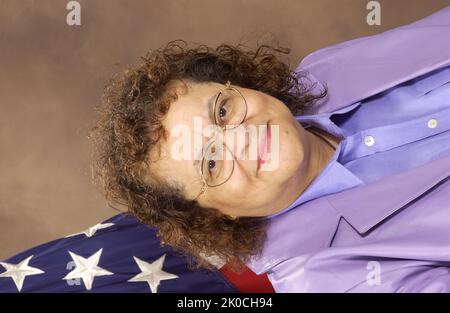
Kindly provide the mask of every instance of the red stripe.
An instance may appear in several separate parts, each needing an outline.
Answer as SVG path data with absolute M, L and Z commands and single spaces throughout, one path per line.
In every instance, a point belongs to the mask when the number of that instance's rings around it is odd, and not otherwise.
M 275 292 L 266 274 L 258 275 L 251 270 L 247 266 L 242 273 L 239 274 L 229 269 L 228 265 L 225 265 L 218 270 L 239 290 L 242 292 L 255 293 L 275 293 Z

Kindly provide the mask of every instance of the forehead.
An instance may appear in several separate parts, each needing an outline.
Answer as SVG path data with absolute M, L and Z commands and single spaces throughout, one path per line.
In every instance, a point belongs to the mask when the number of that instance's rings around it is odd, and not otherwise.
M 201 175 L 193 165 L 194 156 L 192 151 L 192 159 L 188 160 L 172 159 L 172 146 L 180 139 L 176 136 L 171 136 L 171 131 L 182 125 L 188 127 L 193 147 L 194 136 L 202 135 L 194 133 L 194 118 L 201 118 L 203 126 L 212 123 L 208 110 L 208 103 L 213 102 L 216 95 L 224 86 L 217 83 L 197 83 L 189 81 L 173 80 L 167 86 L 170 102 L 169 109 L 166 115 L 161 122 L 167 132 L 167 140 L 161 139 L 158 152 L 151 153 L 151 168 L 164 178 L 171 178 L 182 183 L 186 186 L 191 186 L 196 192 L 201 182 Z
M 168 85 L 168 89 L 173 99 L 170 104 L 169 110 L 162 122 L 166 130 L 170 131 L 171 128 L 179 124 L 190 125 L 193 120 L 193 118 L 197 116 L 205 119 L 209 119 L 208 110 L 208 104 L 213 101 L 214 97 L 223 87 L 221 84 L 209 82 L 205 83 L 198 83 L 189 81 L 173 80 Z

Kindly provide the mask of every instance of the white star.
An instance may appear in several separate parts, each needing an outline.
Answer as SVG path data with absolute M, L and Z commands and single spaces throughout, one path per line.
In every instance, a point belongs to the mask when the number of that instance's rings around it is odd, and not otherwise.
M 66 275 L 63 279 L 68 280 L 68 279 L 81 278 L 83 281 L 87 290 L 91 290 L 94 279 L 97 276 L 113 275 L 114 273 L 108 271 L 98 266 L 98 265 L 102 251 L 102 248 L 94 254 L 87 258 L 84 258 L 76 254 L 69 251 L 69 255 L 70 254 L 75 264 L 76 268 Z
M 0 264 L 7 270 L 0 274 L 0 277 L 11 277 L 15 284 L 19 292 L 21 291 L 26 276 L 36 275 L 44 273 L 44 271 L 34 267 L 29 266 L 28 264 L 31 259 L 34 256 L 32 255 L 17 264 L 12 264 L 4 262 L 0 262 Z
M 165 254 L 157 260 L 152 263 L 149 263 L 139 259 L 139 258 L 132 256 L 142 272 L 127 281 L 131 282 L 147 282 L 150 288 L 152 293 L 156 293 L 161 280 L 167 280 L 174 279 L 179 277 L 173 274 L 163 271 L 162 269 L 166 255 Z
M 64 238 L 66 238 L 82 234 L 86 235 L 88 237 L 92 237 L 98 230 L 110 227 L 114 225 L 114 223 L 107 223 L 103 224 L 99 223 L 83 231 L 69 235 Z

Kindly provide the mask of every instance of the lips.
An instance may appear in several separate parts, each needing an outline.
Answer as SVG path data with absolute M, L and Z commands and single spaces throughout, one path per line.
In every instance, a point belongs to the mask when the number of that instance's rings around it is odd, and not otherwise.
M 267 162 L 269 160 L 269 156 L 271 151 L 271 132 L 269 124 L 269 122 L 267 122 L 266 127 L 266 132 L 262 137 L 260 143 L 259 141 L 258 149 L 257 166 L 257 170 L 259 170 L 263 164 Z

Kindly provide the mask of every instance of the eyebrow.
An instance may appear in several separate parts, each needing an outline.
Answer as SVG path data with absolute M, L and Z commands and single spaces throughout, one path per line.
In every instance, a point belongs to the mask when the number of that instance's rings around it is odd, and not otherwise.
M 195 158 L 193 164 L 194 167 L 197 173 L 198 172 L 201 176 L 201 170 L 200 165 L 202 161 L 202 158 Z M 201 151 L 200 152 L 201 154 Z
M 214 111 L 213 113 L 214 107 L 214 102 L 220 91 L 219 91 L 215 93 L 214 92 L 213 96 L 206 101 L 205 105 L 208 112 L 208 116 L 210 120 L 211 123 L 214 123 Z M 201 175 L 201 170 L 200 165 L 202 161 L 203 155 L 202 156 L 203 145 L 202 147 L 202 151 L 201 149 L 199 153 L 200 158 L 194 157 L 194 160 L 193 165 L 195 170 Z
M 220 92 L 220 91 L 213 94 L 213 96 L 206 102 L 206 106 L 208 111 L 208 115 L 211 123 L 214 123 L 214 102 L 216 98 Z

